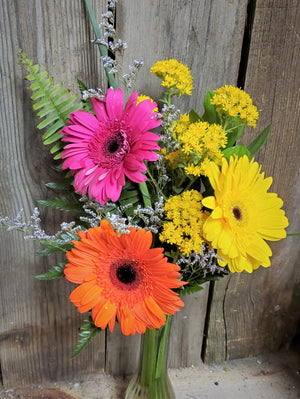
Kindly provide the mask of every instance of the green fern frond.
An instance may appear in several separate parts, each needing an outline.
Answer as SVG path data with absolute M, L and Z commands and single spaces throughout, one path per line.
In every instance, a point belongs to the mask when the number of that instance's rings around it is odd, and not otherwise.
M 38 275 L 35 276 L 36 279 L 43 280 L 50 280 L 59 278 L 64 276 L 65 263 L 63 262 L 58 262 L 58 264 L 54 266 L 46 272 L 42 274 Z
M 32 82 L 30 86 L 30 89 L 33 93 L 31 97 L 34 102 L 32 110 L 37 111 L 37 116 L 43 120 L 37 125 L 38 129 L 47 129 L 42 138 L 45 145 L 55 144 L 50 151 L 52 154 L 56 154 L 53 159 L 59 159 L 63 148 L 64 144 L 61 140 L 61 135 L 59 134 L 62 128 L 68 124 L 68 119 L 71 112 L 83 109 L 83 103 L 81 102 L 77 103 L 77 94 L 72 95 L 68 89 L 63 89 L 62 84 L 53 84 L 53 79 L 48 77 L 48 71 L 40 71 L 40 66 L 37 64 L 33 64 L 33 60 L 29 59 L 26 54 L 20 50 L 20 62 L 28 73 L 26 79 Z
M 102 331 L 101 328 L 95 326 L 95 325 L 91 317 L 88 317 L 90 318 L 84 320 L 84 324 L 81 326 L 80 331 L 78 343 L 72 355 L 72 358 L 78 355 L 87 345 L 87 344 L 91 342 L 92 338 L 100 332 Z
M 46 206 L 61 210 L 68 211 L 82 211 L 82 203 L 78 201 L 78 199 L 77 195 L 71 192 L 67 192 L 63 195 L 61 195 L 55 198 L 46 200 L 39 200 L 38 202 L 43 205 Z

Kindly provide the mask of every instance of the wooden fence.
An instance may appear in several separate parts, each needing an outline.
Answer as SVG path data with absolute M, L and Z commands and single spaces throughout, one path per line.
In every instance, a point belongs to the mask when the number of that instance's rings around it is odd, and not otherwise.
M 226 84 L 244 85 L 261 112 L 257 132 L 272 122 L 272 130 L 267 145 L 259 152 L 258 161 L 263 163 L 266 174 L 274 177 L 273 189 L 284 199 L 286 212 L 290 221 L 289 232 L 300 232 L 299 203 L 300 192 L 299 175 L 300 132 L 296 130 L 299 125 L 299 89 L 300 5 L 298 0 L 150 0 L 119 0 L 117 7 L 117 32 L 129 44 L 123 62 L 125 72 L 134 59 L 144 59 L 145 64 L 138 78 L 137 87 L 144 93 L 158 99 L 160 91 L 158 79 L 150 75 L 149 68 L 156 60 L 175 58 L 191 67 L 195 89 L 192 97 L 181 102 L 181 110 L 186 111 L 191 107 L 201 111 L 205 92 Z M 53 180 L 54 173 L 48 166 L 51 158 L 41 140 L 41 133 L 35 128 L 37 120 L 31 109 L 30 95 L 23 71 L 18 62 L 17 49 L 21 48 L 56 80 L 77 93 L 77 77 L 88 83 L 89 87 L 103 87 L 105 80 L 96 48 L 90 42 L 93 36 L 82 0 L 2 0 L 0 4 L 1 84 L 0 108 L 1 144 L 0 214 L 14 216 L 22 208 L 27 219 L 39 200 L 50 195 L 44 184 Z M 13 387 L 46 381 L 83 378 L 88 374 L 105 371 L 114 374 L 132 373 L 136 365 L 139 336 L 123 337 L 117 329 L 113 334 L 105 332 L 98 335 L 90 346 L 76 358 L 71 359 L 83 318 L 67 298 L 74 285 L 64 280 L 38 282 L 33 276 L 47 270 L 53 261 L 34 255 L 38 248 L 33 242 L 24 241 L 21 233 L 1 231 L 0 308 L 0 362 L 4 387 Z M 287 347 L 296 335 L 299 316 L 299 237 L 291 237 L 273 245 L 272 268 L 259 270 L 252 274 L 234 274 L 185 299 L 186 307 L 175 316 L 170 351 L 170 367 L 197 365 L 202 361 L 215 362 L 254 355 Z M 52 233 L 67 216 L 42 209 L 45 229 Z M 104 0 L 93 0 L 92 5 L 99 19 L 106 6 Z M 255 133 L 248 131 L 249 141 Z

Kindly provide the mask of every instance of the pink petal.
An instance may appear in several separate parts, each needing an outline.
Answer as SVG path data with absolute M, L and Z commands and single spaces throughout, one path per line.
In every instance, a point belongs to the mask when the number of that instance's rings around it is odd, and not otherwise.
M 122 118 L 123 108 L 124 99 L 122 90 L 119 88 L 115 90 L 109 88 L 106 95 L 106 108 L 109 119 L 113 119 L 112 120 L 116 119 L 120 120 Z
M 106 110 L 106 106 L 104 101 L 97 98 L 91 98 L 92 107 L 93 107 L 95 114 L 97 117 L 99 121 L 107 122 L 108 118 Z
M 130 113 L 136 106 L 138 96 L 138 92 L 133 92 L 130 96 L 125 106 L 123 114 L 125 115 Z
M 70 118 L 69 122 L 74 125 L 79 124 L 91 130 L 96 130 L 98 127 L 99 123 L 96 117 L 88 112 L 84 111 L 74 111 L 74 112 L 70 114 Z

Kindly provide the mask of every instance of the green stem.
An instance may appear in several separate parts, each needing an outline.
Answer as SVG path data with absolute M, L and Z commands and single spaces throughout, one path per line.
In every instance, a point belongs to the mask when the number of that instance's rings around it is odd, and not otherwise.
M 148 387 L 154 379 L 155 371 L 156 360 L 157 350 L 157 331 L 154 329 L 147 329 L 143 336 L 141 338 L 143 341 L 143 352 L 142 356 L 141 377 L 141 385 Z
M 155 187 L 158 194 L 160 194 L 165 200 L 166 198 L 162 191 L 153 177 L 147 165 L 147 174 L 148 174 L 150 179 Z
M 228 129 L 227 130 L 225 125 L 223 128 L 225 131 L 227 133 L 233 130 L 238 129 L 238 128 L 243 126 L 243 124 L 239 124 L 241 125 L 238 125 Z
M 151 201 L 151 199 L 146 182 L 141 182 L 143 183 L 139 183 L 139 185 L 140 191 L 143 197 L 144 206 L 146 207 L 150 207 L 152 206 Z
M 89 0 L 84 0 L 88 13 L 90 20 L 96 39 L 99 40 L 102 38 L 101 34 L 94 12 L 92 8 Z M 104 67 L 108 81 L 109 87 L 113 88 L 115 91 L 117 87 L 114 75 L 109 72 L 109 67 Z M 107 49 L 104 45 L 100 44 L 98 44 L 98 46 L 101 57 L 109 55 L 108 54 Z
M 166 373 L 167 369 L 167 360 L 169 337 L 172 320 L 172 316 L 168 315 L 166 317 L 166 323 L 159 331 L 156 329 L 147 329 L 141 339 L 143 340 L 143 352 L 142 356 L 141 379 L 141 384 L 144 386 L 149 386 L 155 379 L 159 379 Z
M 166 323 L 163 329 L 160 339 L 159 345 L 160 349 L 158 353 L 156 364 L 156 369 L 155 378 L 160 378 L 165 371 L 166 373 L 167 367 L 167 363 L 166 365 L 167 359 L 168 349 L 169 337 L 172 320 L 172 316 L 168 315 L 166 317 Z

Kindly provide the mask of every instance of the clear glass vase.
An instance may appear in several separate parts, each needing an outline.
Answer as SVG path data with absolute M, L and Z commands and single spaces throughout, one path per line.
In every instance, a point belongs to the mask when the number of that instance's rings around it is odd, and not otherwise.
M 137 373 L 132 378 L 127 388 L 126 392 L 125 399 L 176 399 L 172 385 L 168 375 L 167 366 L 168 349 L 170 330 L 172 320 L 172 316 L 167 316 L 166 323 L 164 326 L 159 329 L 147 329 L 143 336 L 142 334 L 140 359 Z

